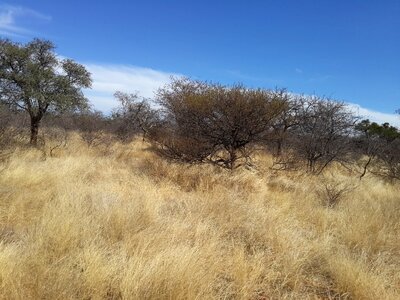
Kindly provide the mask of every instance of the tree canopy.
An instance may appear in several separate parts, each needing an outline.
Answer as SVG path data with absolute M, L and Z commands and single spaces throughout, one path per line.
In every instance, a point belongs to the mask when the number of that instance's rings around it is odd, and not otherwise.
M 26 111 L 29 114 L 31 122 L 31 144 L 37 145 L 38 130 L 41 121 L 46 112 L 50 111 L 57 112 L 64 112 L 67 110 L 74 110 L 88 107 L 88 102 L 80 89 L 91 87 L 91 76 L 84 66 L 77 63 L 70 59 L 62 59 L 57 56 L 55 52 L 55 46 L 51 41 L 36 39 L 24 45 L 4 39 L 0 41 L 0 101 L 14 108 Z

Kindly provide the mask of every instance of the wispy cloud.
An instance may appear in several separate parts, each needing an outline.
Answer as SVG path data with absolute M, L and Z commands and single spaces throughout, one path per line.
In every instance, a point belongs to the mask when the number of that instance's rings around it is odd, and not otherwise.
M 364 107 L 359 104 L 352 103 L 345 100 L 339 100 L 346 104 L 349 109 L 354 115 L 363 119 L 368 119 L 373 122 L 377 122 L 378 124 L 382 124 L 386 122 L 390 123 L 390 124 L 400 128 L 400 114 L 390 113 L 385 113 Z M 302 94 L 289 92 L 293 97 L 302 96 L 319 96 L 314 94 Z M 327 99 L 335 99 L 329 97 Z
M 180 77 L 184 75 L 173 73 L 136 66 L 120 65 L 92 64 L 85 64 L 86 68 L 92 73 L 93 84 L 92 89 L 84 91 L 85 95 L 89 98 L 95 109 L 108 113 L 119 104 L 117 102 L 112 95 L 118 90 L 133 93 L 137 92 L 142 96 L 150 98 L 154 97 L 154 92 L 160 87 L 171 81 L 171 77 Z M 363 118 L 368 118 L 372 121 L 380 123 L 388 122 L 393 125 L 400 127 L 400 115 L 380 112 L 363 107 L 358 104 L 348 103 L 350 107 L 355 113 Z
M 390 124 L 400 128 L 400 115 L 380 112 L 366 108 L 363 107 L 358 104 L 350 103 L 349 104 L 349 105 L 355 113 L 364 119 L 369 119 L 380 124 L 382 124 L 386 122 L 390 123 Z
M 43 14 L 29 8 L 21 6 L 17 6 L 5 4 L 0 4 L 0 34 L 7 36 L 25 36 L 33 34 L 32 30 L 27 28 L 23 25 L 28 23 L 27 19 L 33 20 L 46 21 L 47 22 L 51 20 L 50 16 Z
M 299 74 L 302 74 L 303 72 L 303 70 L 299 68 L 295 68 L 295 72 Z
M 95 108 L 104 112 L 109 112 L 118 105 L 113 95 L 116 91 L 120 91 L 132 93 L 138 92 L 141 96 L 151 98 L 154 96 L 154 92 L 160 87 L 171 81 L 171 77 L 180 77 L 180 74 L 165 72 L 157 70 L 135 66 L 119 65 L 85 64 L 88 71 L 92 73 L 93 84 L 91 89 L 84 92 L 86 96 L 91 102 Z

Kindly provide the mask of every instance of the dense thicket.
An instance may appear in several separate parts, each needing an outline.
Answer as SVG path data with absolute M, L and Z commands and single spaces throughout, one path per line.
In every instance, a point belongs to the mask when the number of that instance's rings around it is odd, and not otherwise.
M 322 98 L 293 95 L 283 90 L 250 89 L 239 85 L 230 87 L 185 79 L 178 79 L 158 91 L 157 98 L 159 104 L 162 123 L 154 130 L 150 138 L 155 143 L 158 150 L 165 156 L 189 162 L 210 162 L 231 169 L 244 164 L 248 164 L 255 146 L 265 145 L 275 153 L 282 165 L 287 164 L 287 152 L 293 160 L 306 162 L 308 171 L 317 173 L 322 171 L 326 166 L 335 161 L 346 161 L 351 143 L 350 137 L 354 132 L 356 118 L 344 103 Z
M 231 169 L 248 162 L 252 145 L 263 140 L 271 128 L 273 120 L 286 108 L 287 103 L 275 94 L 269 91 L 260 89 L 249 89 L 239 85 L 230 87 L 186 79 L 178 79 L 158 91 L 157 98 L 158 103 L 161 107 L 160 112 L 163 123 L 151 137 L 156 143 L 158 148 L 164 155 L 190 162 L 209 162 Z
M 250 164 L 253 150 L 263 148 L 274 154 L 276 166 L 281 169 L 304 167 L 310 173 L 320 173 L 330 164 L 336 162 L 349 168 L 356 167 L 358 163 L 362 163 L 360 174 L 361 178 L 368 170 L 378 175 L 393 178 L 399 178 L 400 159 L 398 153 L 400 141 L 398 129 L 388 124 L 379 125 L 365 120 L 361 121 L 345 103 L 321 97 L 313 96 L 294 95 L 283 89 L 278 90 L 250 89 L 240 85 L 231 87 L 184 78 L 174 80 L 168 85 L 160 89 L 156 96 L 157 106 L 150 104 L 136 95 L 118 94 L 123 100 L 117 114 L 113 115 L 117 119 L 122 115 L 125 123 L 141 130 L 159 153 L 165 157 L 190 163 L 210 163 L 231 169 Z

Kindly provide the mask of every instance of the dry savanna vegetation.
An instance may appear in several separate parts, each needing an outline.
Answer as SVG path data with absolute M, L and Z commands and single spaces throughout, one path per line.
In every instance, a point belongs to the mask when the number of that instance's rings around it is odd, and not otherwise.
M 80 89 L 91 86 L 90 75 L 83 66 L 57 57 L 52 42 L 36 40 L 24 45 L 0 39 L 0 299 L 359 299 L 400 299 L 400 131 L 389 123 L 379 124 L 359 118 L 342 102 L 322 97 L 292 94 L 283 89 L 252 89 L 239 84 L 230 86 L 177 77 L 158 90 L 153 99 L 143 99 L 137 94 L 115 92 L 120 104 L 109 117 L 93 110 Z
M 127 144 L 115 143 L 107 148 L 89 148 L 77 134 L 73 134 L 67 146 L 54 152 L 52 157 L 44 157 L 43 152 L 35 149 L 16 149 L 0 166 L 0 294 L 3 299 L 284 299 L 398 299 L 400 284 L 400 232 L 399 219 L 400 215 L 399 186 L 368 176 L 360 180 L 339 166 L 331 166 L 323 177 L 294 173 L 272 173 L 269 168 L 272 163 L 271 156 L 260 153 L 255 158 L 259 166 L 257 170 L 238 169 L 234 172 L 211 165 L 186 165 L 166 160 L 149 151 L 149 144 L 140 140 Z M 334 208 L 328 205 L 334 191 L 344 191 Z

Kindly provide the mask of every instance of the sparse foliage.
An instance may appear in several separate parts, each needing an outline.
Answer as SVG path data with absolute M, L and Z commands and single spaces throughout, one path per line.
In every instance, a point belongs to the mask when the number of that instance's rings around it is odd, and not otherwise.
M 267 133 L 271 128 L 273 120 L 282 112 L 286 104 L 281 98 L 267 90 L 257 89 L 248 89 L 241 85 L 230 87 L 187 79 L 176 79 L 168 86 L 159 90 L 157 95 L 158 102 L 161 106 L 165 122 L 161 133 L 157 134 L 159 146 L 165 153 L 187 161 L 207 161 L 231 169 L 249 162 L 251 150 L 250 146 L 262 141 Z
M 299 159 L 306 160 L 308 171 L 314 173 L 321 173 L 331 162 L 345 162 L 348 155 L 350 144 L 350 137 L 354 131 L 354 126 L 357 119 L 344 103 L 330 100 L 313 96 L 314 97 L 304 97 L 299 108 L 299 122 L 295 128 L 292 142 L 292 146 Z
M 272 92 L 274 96 L 282 101 L 285 105 L 277 117 L 272 124 L 273 130 L 271 134 L 272 140 L 275 144 L 275 148 L 272 153 L 279 159 L 283 153 L 283 149 L 289 138 L 292 129 L 299 125 L 300 119 L 300 114 L 303 103 L 302 98 L 298 96 L 290 94 L 284 89 L 277 89 Z
M 106 127 L 105 119 L 101 112 L 97 111 L 93 111 L 87 110 L 73 116 L 74 125 L 80 132 L 82 138 L 89 147 L 95 146 L 102 142 L 102 137 Z
M 317 195 L 320 199 L 323 205 L 329 208 L 333 208 L 343 199 L 345 195 L 351 192 L 355 189 L 355 186 L 348 182 L 342 180 L 338 180 L 333 178 L 327 178 L 323 177 L 320 181 L 316 191 Z
M 56 151 L 58 150 L 66 147 L 68 143 L 68 133 L 66 129 L 61 127 L 55 126 L 45 128 L 42 132 L 41 136 L 42 135 L 40 148 L 42 152 L 44 157 L 48 156 L 52 157 L 54 156 Z
M 156 110 L 151 108 L 150 101 L 149 99 L 142 98 L 137 94 L 130 94 L 118 91 L 114 95 L 121 105 L 113 112 L 112 118 L 115 126 L 115 132 L 120 139 L 124 141 L 129 141 L 135 135 L 140 132 L 143 134 L 143 138 L 149 135 L 150 131 L 155 127 L 158 121 L 158 114 Z
M 388 123 L 380 125 L 374 122 L 371 122 L 367 119 L 357 124 L 356 128 L 359 133 L 359 135 L 356 140 L 357 147 L 362 155 L 366 156 L 366 161 L 363 167 L 363 171 L 360 177 L 361 178 L 365 175 L 368 170 L 374 174 L 391 179 L 400 179 L 400 133 L 398 129 Z

